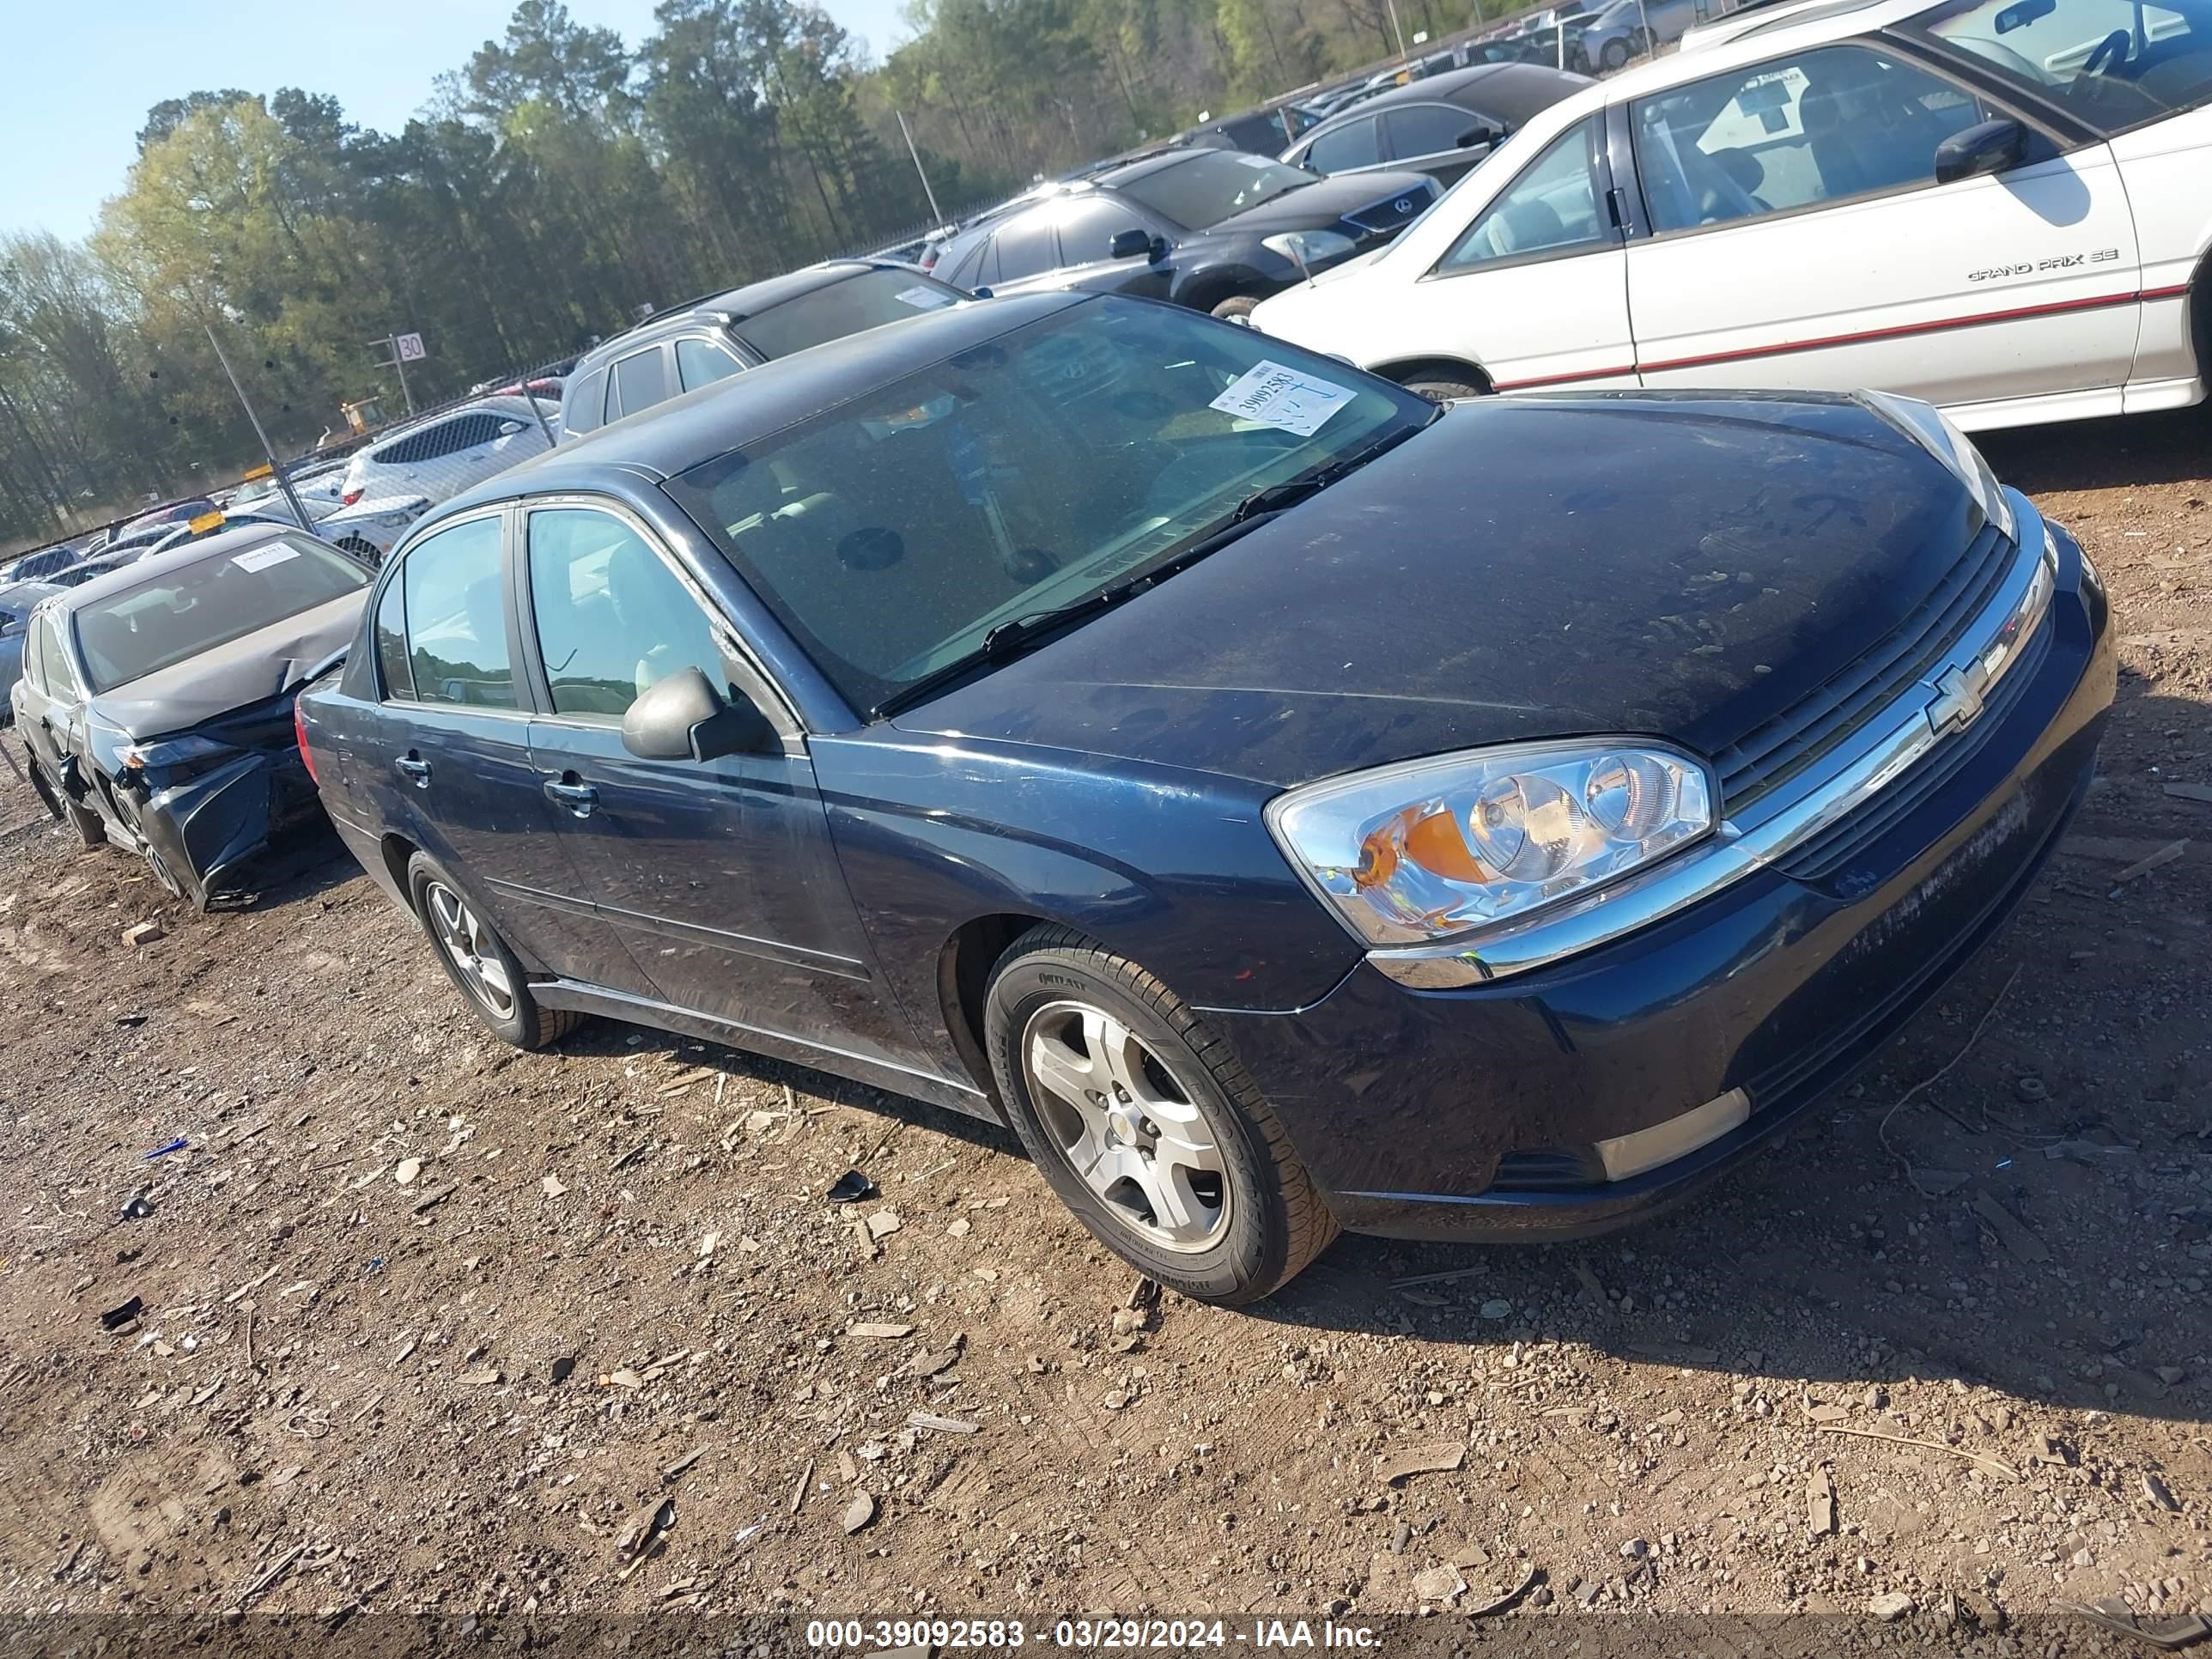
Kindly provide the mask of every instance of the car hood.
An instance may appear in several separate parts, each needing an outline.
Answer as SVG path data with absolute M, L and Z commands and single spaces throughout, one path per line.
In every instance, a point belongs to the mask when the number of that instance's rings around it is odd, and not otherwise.
M 1266 234 L 1285 230 L 1329 228 L 1351 212 L 1401 195 L 1416 194 L 1425 203 L 1435 191 L 1434 181 L 1424 174 L 1408 171 L 1379 170 L 1324 177 L 1233 216 L 1210 228 L 1211 233 Z
M 1182 573 L 1024 657 L 896 717 L 901 729 L 1113 755 L 1287 786 L 1346 770 L 1485 744 L 1569 735 L 1650 734 L 1712 757 L 1841 671 L 1912 613 L 1965 551 L 1978 521 L 1963 484 L 1917 444 L 1848 398 L 1751 395 L 1602 394 L 1462 403 L 1380 459 Z
M 96 696 L 93 711 L 102 722 L 130 738 L 142 739 L 181 732 L 213 718 L 268 699 L 303 681 L 309 670 L 351 644 L 366 598 L 366 588 L 295 616 Z

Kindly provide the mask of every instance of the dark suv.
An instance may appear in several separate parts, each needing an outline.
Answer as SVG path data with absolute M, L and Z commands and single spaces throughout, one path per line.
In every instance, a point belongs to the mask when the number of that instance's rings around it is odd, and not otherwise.
M 828 262 L 674 307 L 594 348 L 580 360 L 567 380 L 562 402 L 562 436 L 573 438 L 702 386 L 799 350 L 969 297 L 907 264 L 887 261 L 849 260 Z
M 933 267 L 957 286 L 1005 293 L 1075 289 L 1164 299 L 1223 317 L 1237 316 L 1305 276 L 1388 241 L 1436 198 L 1437 185 L 1418 173 L 1370 172 L 1340 181 L 1259 155 L 1218 149 L 1177 149 L 1109 168 L 1022 210 L 988 219 L 950 241 Z

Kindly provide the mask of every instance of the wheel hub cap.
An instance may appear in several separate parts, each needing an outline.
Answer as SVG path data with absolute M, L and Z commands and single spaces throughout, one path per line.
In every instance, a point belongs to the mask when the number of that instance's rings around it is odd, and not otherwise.
M 1030 1097 L 1055 1149 L 1120 1224 L 1152 1245 L 1188 1254 L 1215 1243 L 1228 1223 L 1231 1204 L 1226 1162 L 1211 1126 L 1189 1091 L 1146 1042 L 1117 1018 L 1091 1004 L 1063 1000 L 1033 1014 L 1022 1036 L 1021 1054 Z
M 460 896 L 441 883 L 431 882 L 424 891 L 434 935 L 472 996 L 498 1020 L 512 1018 L 515 1006 L 512 981 L 505 966 L 492 945 L 489 932 Z

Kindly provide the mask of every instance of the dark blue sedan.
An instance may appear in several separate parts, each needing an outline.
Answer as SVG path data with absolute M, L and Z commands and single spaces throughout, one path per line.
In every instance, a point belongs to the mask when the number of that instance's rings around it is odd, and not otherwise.
M 2087 786 L 2115 678 L 2103 590 L 2075 540 L 1994 480 L 1974 447 L 1926 405 L 1881 397 L 1608 394 L 1433 405 L 1335 362 L 1164 305 L 1060 295 L 956 307 L 812 350 L 684 397 L 509 472 L 426 517 L 385 566 L 347 665 L 300 698 L 302 741 L 332 817 L 364 865 L 421 922 L 452 977 L 494 1031 L 532 1048 L 595 1012 L 730 1042 L 1012 1124 L 1055 1189 L 1102 1241 L 1192 1297 L 1244 1303 L 1282 1285 L 1344 1228 L 1417 1238 L 1562 1237 L 1649 1213 L 1789 1122 L 1892 1034 L 2021 900 Z

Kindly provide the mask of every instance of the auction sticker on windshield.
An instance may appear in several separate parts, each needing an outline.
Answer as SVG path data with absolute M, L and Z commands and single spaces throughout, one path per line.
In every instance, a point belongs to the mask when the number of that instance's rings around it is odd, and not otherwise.
M 1350 387 L 1305 375 L 1273 361 L 1262 360 L 1230 385 L 1208 406 L 1237 417 L 1270 425 L 1302 437 L 1311 436 L 1339 410 L 1357 395 Z
M 930 288 L 917 285 L 898 291 L 893 297 L 914 308 L 932 309 L 945 307 L 954 302 L 954 296 Z
M 258 572 L 299 557 L 298 550 L 282 542 L 252 550 L 234 556 L 231 562 L 238 568 L 249 572 Z

